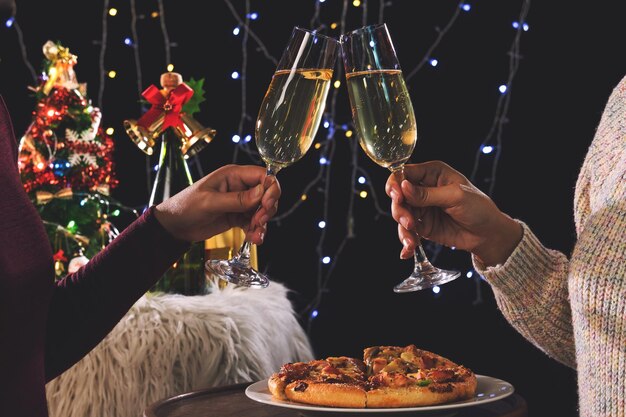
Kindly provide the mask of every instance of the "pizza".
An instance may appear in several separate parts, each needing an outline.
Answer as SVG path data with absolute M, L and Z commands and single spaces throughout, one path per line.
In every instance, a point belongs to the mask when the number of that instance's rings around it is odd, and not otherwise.
M 375 346 L 364 349 L 363 359 L 340 356 L 306 362 L 289 363 L 282 366 L 279 372 L 274 373 L 268 380 L 268 387 L 274 398 L 315 405 L 348 408 L 379 408 L 410 407 L 443 404 L 471 398 L 475 395 L 477 382 L 475 374 L 469 369 L 437 354 L 409 345 L 404 347 L 396 346 Z

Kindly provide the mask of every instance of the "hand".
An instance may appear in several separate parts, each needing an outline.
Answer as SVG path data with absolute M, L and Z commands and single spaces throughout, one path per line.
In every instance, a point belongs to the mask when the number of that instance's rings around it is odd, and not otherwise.
M 396 174 L 391 174 L 386 185 L 386 192 L 392 199 L 391 209 L 393 218 L 399 223 L 398 228 L 399 237 L 404 246 L 401 252 L 401 258 L 408 258 L 412 255 L 419 238 L 415 232 L 423 237 L 441 244 L 471 252 L 487 266 L 504 263 L 522 238 L 522 228 L 520 224 L 498 209 L 494 202 L 461 174 L 443 162 L 435 161 L 426 163 L 406 165 L 404 169 L 405 179 L 400 184 Z
M 256 244 L 261 244 L 264 238 L 267 221 L 276 213 L 281 192 L 280 185 L 274 176 L 266 177 L 265 169 L 258 166 L 227 165 L 214 171 L 157 206 L 155 213 L 158 220 L 168 232 L 178 239 L 192 242 L 201 241 L 237 226 L 247 231 L 246 239 Z

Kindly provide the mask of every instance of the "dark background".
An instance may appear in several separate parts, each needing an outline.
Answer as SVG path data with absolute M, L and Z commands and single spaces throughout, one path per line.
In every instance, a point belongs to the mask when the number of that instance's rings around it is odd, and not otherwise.
M 366 345 L 414 343 L 466 365 L 477 372 L 511 382 L 529 404 L 531 415 L 576 415 L 576 385 L 574 372 L 544 355 L 513 330 L 499 313 L 488 285 L 479 279 L 464 277 L 471 267 L 469 254 L 444 248 L 436 260 L 437 265 L 463 271 L 463 277 L 442 287 L 439 294 L 427 291 L 396 296 L 390 289 L 410 272 L 412 263 L 398 259 L 400 248 L 393 219 L 378 213 L 371 197 L 374 189 L 385 212 L 389 206 L 383 187 L 388 173 L 366 158 L 339 129 L 335 134 L 329 182 L 320 181 L 308 194 L 308 200 L 278 224 L 272 222 L 265 244 L 259 248 L 260 264 L 274 279 L 290 288 L 294 307 L 310 335 L 316 356 L 360 355 Z M 626 31 L 615 1 L 582 6 L 566 1 L 532 2 L 527 20 L 530 30 L 522 34 L 521 47 L 523 58 L 509 93 L 511 98 L 493 197 L 502 210 L 528 223 L 545 245 L 569 254 L 575 242 L 572 199 L 577 174 L 608 97 L 626 70 L 623 49 Z M 507 53 L 515 35 L 512 22 L 518 20 L 522 1 L 475 1 L 469 13 L 462 13 L 433 55 L 440 61 L 438 67 L 425 66 L 408 82 L 421 134 L 412 161 L 443 160 L 469 177 L 476 152 L 493 122 L 500 86 L 509 73 Z M 115 79 L 106 78 L 103 103 L 96 103 L 100 76 L 99 61 L 103 2 L 79 1 L 35 2 L 18 0 L 17 16 L 30 62 L 38 71 L 42 61 L 41 47 L 48 39 L 60 41 L 78 56 L 78 81 L 88 82 L 90 98 L 103 109 L 103 125 L 115 127 L 117 174 L 121 184 L 112 195 L 129 206 L 143 207 L 149 199 L 145 157 L 123 133 L 122 120 L 141 116 L 133 49 L 123 44 L 124 37 L 131 36 L 129 1 L 111 0 L 109 5 L 118 9 L 117 17 L 107 17 L 108 39 L 104 68 L 118 71 Z M 231 71 L 242 71 L 242 37 L 231 34 L 237 23 L 226 2 L 163 1 L 174 67 L 186 78 L 205 78 L 206 100 L 195 118 L 218 131 L 217 137 L 201 154 L 200 161 L 205 173 L 232 161 L 236 145 L 229 138 L 239 130 L 242 79 L 232 80 Z M 457 1 L 424 1 L 394 0 L 383 11 L 405 74 L 417 65 L 457 7 Z M 8 28 L 0 26 L 0 90 L 11 112 L 17 136 L 25 131 L 35 102 L 26 87 L 35 84 L 22 59 L 15 27 Z M 250 1 L 250 11 L 260 13 L 250 26 L 277 60 L 294 25 L 309 27 L 316 1 Z M 137 0 L 139 47 L 144 88 L 158 81 L 167 64 L 161 26 L 149 14 L 159 7 L 155 0 Z M 252 133 L 255 116 L 275 66 L 248 39 L 247 111 L 251 118 L 243 123 L 243 135 Z M 300 162 L 278 174 L 283 190 L 279 215 L 297 203 L 304 187 L 318 174 L 320 150 L 312 149 Z M 310 322 L 308 305 L 318 294 L 318 267 L 324 275 L 330 267 L 319 263 L 321 253 L 337 260 L 318 307 L 319 315 Z M 369 1 L 365 20 L 361 9 L 348 4 L 346 31 L 378 21 L 379 1 Z M 353 191 L 369 190 L 369 198 L 354 200 L 354 239 L 349 240 L 338 258 L 334 257 L 346 232 L 349 197 Z M 340 22 L 343 1 L 328 0 L 320 5 L 321 23 Z M 342 84 L 336 99 L 336 124 L 350 123 L 349 103 Z M 356 148 L 359 166 L 369 174 L 371 182 L 364 185 L 351 183 L 351 154 Z M 320 255 L 316 250 L 322 231 L 316 226 L 328 202 L 327 228 Z M 486 192 L 485 174 L 493 162 L 483 157 L 476 184 Z M 232 1 L 237 13 L 245 20 L 246 2 Z M 244 152 L 238 152 L 237 163 L 257 163 Z M 320 128 L 318 139 L 323 140 L 327 130 Z M 325 32 L 339 37 L 340 28 Z M 192 171 L 197 176 L 199 166 L 193 164 Z

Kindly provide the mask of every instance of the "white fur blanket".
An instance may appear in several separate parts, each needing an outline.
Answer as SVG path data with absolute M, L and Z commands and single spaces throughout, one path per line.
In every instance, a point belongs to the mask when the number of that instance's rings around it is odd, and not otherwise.
M 46 386 L 50 417 L 136 417 L 141 415 L 147 406 L 159 400 L 182 393 L 203 388 L 264 379 L 288 362 L 311 360 L 313 356 L 309 340 L 296 319 L 285 287 L 273 281 L 269 287 L 261 289 L 227 287 L 202 296 L 163 295 L 142 297 L 99 345 L 77 364 Z

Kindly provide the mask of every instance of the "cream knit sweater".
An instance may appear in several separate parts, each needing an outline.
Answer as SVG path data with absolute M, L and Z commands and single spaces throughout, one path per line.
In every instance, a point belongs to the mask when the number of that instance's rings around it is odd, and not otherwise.
M 584 417 L 626 416 L 626 78 L 625 76 L 611 94 L 579 175 L 575 192 L 575 217 L 577 241 L 570 259 L 560 252 L 545 248 L 524 223 L 524 238 L 504 264 L 486 268 L 473 258 L 475 268 L 490 283 L 499 307 L 506 318 L 523 336 L 551 357 L 577 370 L 580 415 Z

